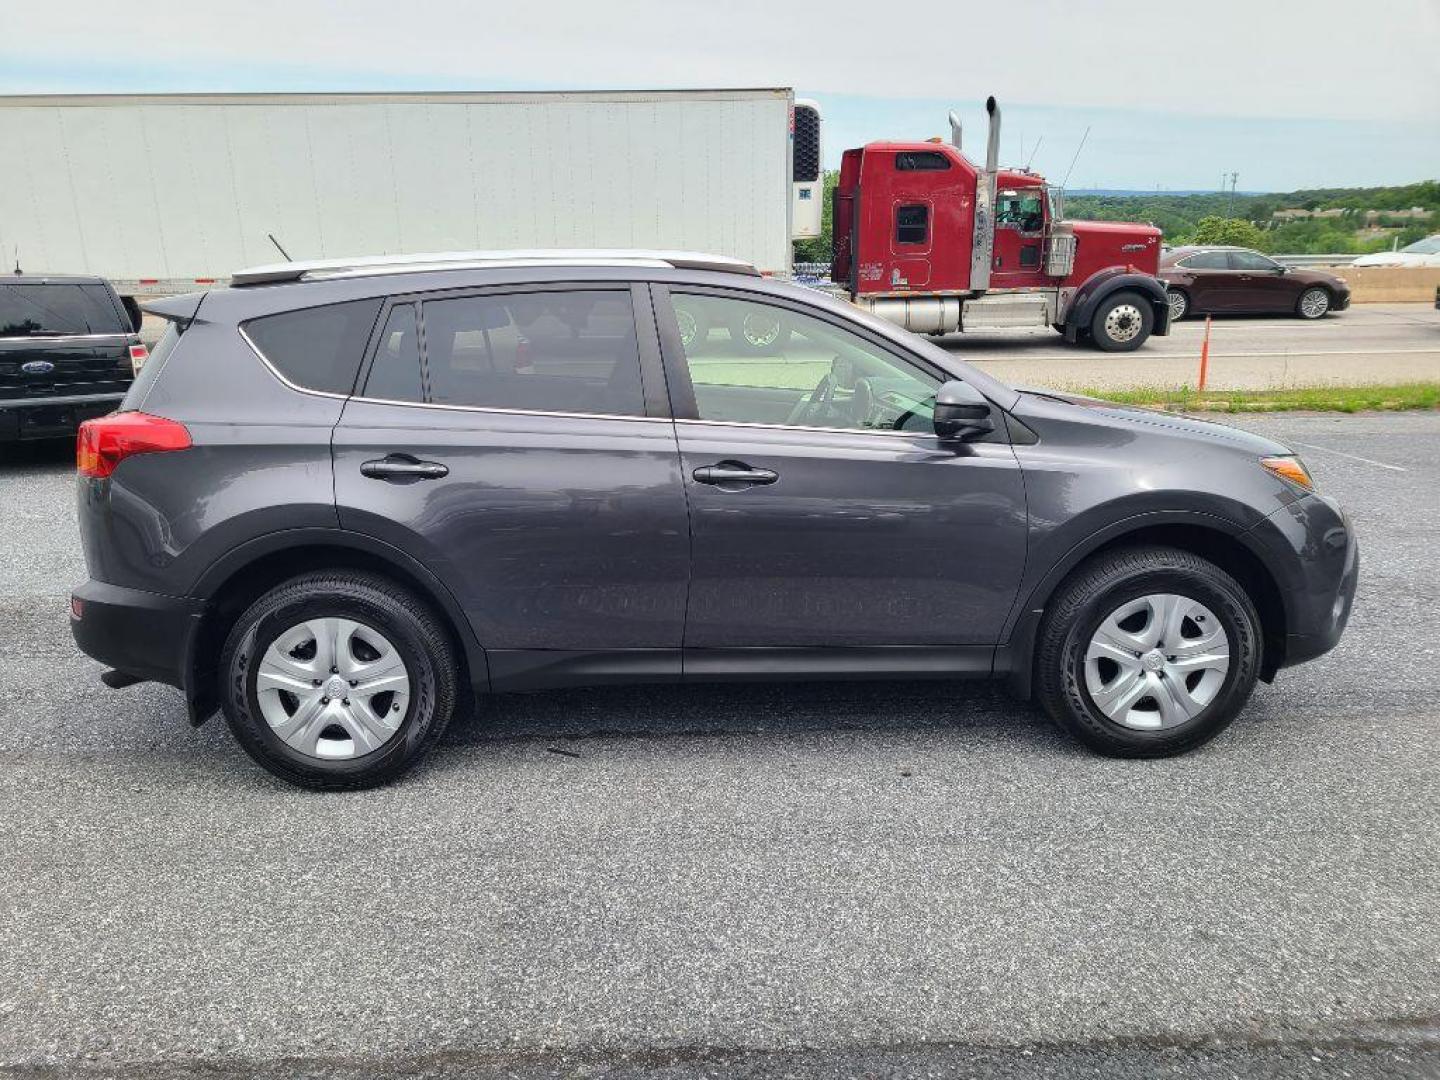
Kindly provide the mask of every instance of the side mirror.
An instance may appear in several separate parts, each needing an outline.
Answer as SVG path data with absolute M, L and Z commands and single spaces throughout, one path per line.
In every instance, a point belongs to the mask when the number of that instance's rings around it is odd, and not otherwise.
M 941 385 L 936 394 L 933 422 L 936 435 L 943 440 L 967 441 L 994 430 L 995 426 L 992 416 L 992 407 L 986 398 L 968 384 L 958 380 L 950 380 Z

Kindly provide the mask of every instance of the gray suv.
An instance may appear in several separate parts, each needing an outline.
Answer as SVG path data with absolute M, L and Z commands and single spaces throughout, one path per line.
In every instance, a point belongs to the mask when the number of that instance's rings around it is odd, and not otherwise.
M 79 518 L 90 578 L 72 595 L 72 632 L 113 688 L 151 679 L 180 688 L 196 725 L 220 708 L 241 745 L 275 775 L 312 788 L 358 788 L 392 779 L 414 762 L 481 693 L 605 683 L 769 679 L 1001 678 L 1098 752 L 1138 758 L 1183 753 L 1224 729 L 1261 679 L 1333 647 L 1346 624 L 1357 581 L 1357 547 L 1351 524 L 1284 445 L 1215 424 L 1002 384 L 923 340 L 817 292 L 765 279 L 733 260 L 679 253 L 520 252 L 284 265 L 236 273 L 231 287 L 150 304 L 170 325 L 118 413 L 86 423 L 78 440 Z

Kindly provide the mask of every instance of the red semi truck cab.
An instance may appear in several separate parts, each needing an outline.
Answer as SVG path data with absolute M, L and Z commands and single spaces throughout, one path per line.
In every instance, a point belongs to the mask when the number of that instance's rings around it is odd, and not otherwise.
M 1135 349 L 1152 333 L 1168 333 L 1169 314 L 1163 285 L 1157 278 L 1161 230 L 1145 224 L 1063 220 L 1059 194 L 1038 174 L 996 167 L 1000 112 L 992 97 L 986 102 L 991 121 L 986 166 L 973 164 L 957 146 L 938 142 L 876 142 L 844 152 L 834 200 L 832 281 L 845 288 L 852 302 L 913 331 L 937 335 L 966 330 L 1051 325 L 1070 341 L 1091 341 L 1110 352 Z

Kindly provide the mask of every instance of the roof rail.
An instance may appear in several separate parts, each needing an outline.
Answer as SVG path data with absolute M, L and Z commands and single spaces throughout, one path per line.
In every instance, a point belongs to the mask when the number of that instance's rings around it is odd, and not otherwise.
M 450 252 L 379 256 L 288 262 L 253 267 L 236 271 L 231 277 L 231 286 L 246 286 L 320 280 L 341 277 L 368 276 L 448 270 L 532 266 L 636 266 L 707 270 L 761 276 L 753 264 L 725 256 L 680 251 L 560 249 Z

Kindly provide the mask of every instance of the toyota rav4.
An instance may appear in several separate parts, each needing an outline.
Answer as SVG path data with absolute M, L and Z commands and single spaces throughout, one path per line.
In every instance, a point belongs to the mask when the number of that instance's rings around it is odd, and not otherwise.
M 220 709 L 246 752 L 283 779 L 318 788 L 364 787 L 398 776 L 482 693 L 602 683 L 757 679 L 1002 678 L 1096 751 L 1138 758 L 1175 754 L 1203 744 L 1233 720 L 1259 680 L 1330 649 L 1344 630 L 1357 582 L 1357 545 L 1350 522 L 1285 445 L 1217 424 L 1004 385 L 937 347 L 826 295 L 764 278 L 731 259 L 678 253 L 521 252 L 286 264 L 237 273 L 230 287 L 150 304 L 169 328 L 117 413 L 85 423 L 78 438 L 79 518 L 90 579 L 72 594 L 72 632 L 113 687 L 150 679 L 180 688 L 195 724 Z M 726 328 L 736 326 L 768 350 L 741 349 Z

